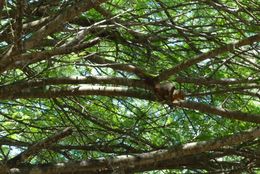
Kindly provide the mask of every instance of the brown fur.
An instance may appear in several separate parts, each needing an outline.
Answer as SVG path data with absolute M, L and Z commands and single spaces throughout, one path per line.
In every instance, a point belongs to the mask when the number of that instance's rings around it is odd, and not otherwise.
M 171 83 L 158 83 L 160 84 L 155 84 L 154 89 L 154 91 L 158 99 L 158 100 L 163 101 L 173 102 L 175 101 L 184 100 L 185 96 L 184 92 L 179 90 L 176 90 L 175 86 Z

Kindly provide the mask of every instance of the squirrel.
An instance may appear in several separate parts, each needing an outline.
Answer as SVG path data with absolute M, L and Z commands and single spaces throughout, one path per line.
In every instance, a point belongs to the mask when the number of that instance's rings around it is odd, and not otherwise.
M 156 83 L 154 86 L 154 91 L 159 101 L 165 101 L 173 103 L 174 102 L 178 101 L 183 100 L 185 99 L 185 95 L 183 91 L 177 90 L 174 85 L 174 84 L 167 82 L 165 83 Z
M 161 83 L 154 77 L 150 75 L 145 75 L 144 79 L 146 84 L 150 86 L 152 89 L 155 95 L 157 100 L 161 102 L 163 101 L 168 103 L 169 104 L 180 101 L 185 99 L 185 94 L 183 91 L 179 90 L 177 90 L 174 84 L 169 82 L 165 82 Z

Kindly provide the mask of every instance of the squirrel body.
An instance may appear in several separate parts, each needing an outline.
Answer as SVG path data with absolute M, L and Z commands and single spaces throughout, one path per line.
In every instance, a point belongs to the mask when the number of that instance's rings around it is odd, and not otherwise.
M 145 79 L 145 83 L 152 87 L 154 93 L 157 99 L 157 100 L 161 101 L 165 101 L 168 103 L 172 103 L 180 101 L 185 99 L 185 94 L 183 91 L 179 90 L 177 90 L 174 84 L 169 82 L 163 82 L 161 83 L 157 81 L 157 79 L 152 76 L 146 76 Z
M 172 103 L 180 100 L 184 100 L 185 96 L 183 91 L 177 90 L 174 85 L 174 84 L 167 82 L 165 83 L 158 83 L 154 85 L 154 91 L 158 99 L 158 100 L 163 101 L 171 102 Z

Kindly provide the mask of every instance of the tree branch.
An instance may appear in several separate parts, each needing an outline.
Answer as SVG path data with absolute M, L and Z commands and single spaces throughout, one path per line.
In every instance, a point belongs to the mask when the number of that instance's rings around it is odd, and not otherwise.
M 92 95 L 109 96 L 113 96 L 132 97 L 142 99 L 151 100 L 155 100 L 155 98 L 152 94 L 147 91 L 139 89 L 123 87 L 113 87 L 101 86 L 85 85 L 87 86 L 73 87 L 75 88 L 59 89 L 50 87 L 36 88 L 29 88 L 21 89 L 20 91 L 11 93 L 3 93 L 0 95 L 0 99 L 8 99 L 29 98 L 55 98 L 69 96 L 83 96 Z
M 86 77 L 74 77 L 54 78 L 34 80 L 24 81 L 6 85 L 0 86 L 0 99 L 5 99 L 12 98 L 12 99 L 21 97 L 22 98 L 28 95 L 34 98 L 41 97 L 40 96 L 44 98 L 51 95 L 50 93 L 56 95 L 50 98 L 60 97 L 68 95 L 89 95 L 100 92 L 101 95 L 109 96 L 114 95 L 118 96 L 117 92 L 120 92 L 123 96 L 127 96 L 127 94 L 122 94 L 122 91 L 127 91 L 127 87 L 114 87 L 98 86 L 94 86 L 94 84 L 102 85 L 106 85 L 110 84 L 118 86 L 123 86 L 132 87 L 129 89 L 133 92 L 139 91 L 135 88 L 142 88 L 142 93 L 146 90 L 151 90 L 151 87 L 142 80 L 131 79 L 127 79 L 118 77 L 94 76 L 90 76 Z M 59 86 L 53 86 L 56 85 L 67 85 L 65 84 L 78 85 L 78 87 L 63 89 L 59 89 Z M 103 89 L 103 93 L 101 92 Z M 104 92 L 107 91 L 108 93 Z
M 100 42 L 100 38 L 96 38 L 92 40 L 91 40 L 88 42 L 79 44 L 72 47 L 62 47 L 56 48 L 52 50 L 43 51 L 39 52 L 30 53 L 26 53 L 19 55 L 11 57 L 10 57 L 4 61 L 5 60 L 0 60 L 0 73 L 2 73 L 7 70 L 15 68 L 19 66 L 23 66 L 24 64 L 28 64 L 38 62 L 44 60 L 50 59 L 52 56 L 59 55 L 68 54 L 68 53 L 81 51 L 83 49 L 91 47 L 99 43 Z
M 203 113 L 219 115 L 230 119 L 234 119 L 244 121 L 255 123 L 260 123 L 260 115 L 258 114 L 252 114 L 236 111 L 231 111 L 224 109 L 213 107 L 209 105 L 195 102 L 187 101 L 183 102 L 173 103 L 173 106 L 176 106 L 188 109 L 197 110 Z
M 256 42 L 260 41 L 260 34 L 256 34 L 256 35 L 248 37 L 235 43 L 228 44 L 226 45 L 213 50 L 206 53 L 201 54 L 191 59 L 189 59 L 169 69 L 165 70 L 158 75 L 160 76 L 157 77 L 159 81 L 162 81 L 167 79 L 171 76 L 193 65 L 207 59 L 212 59 L 217 56 L 226 52 L 231 52 L 238 48 L 246 45 L 250 45 Z
M 125 72 L 129 72 L 132 73 L 141 78 L 144 79 L 148 77 L 150 77 L 148 73 L 136 66 L 129 64 L 118 63 L 111 60 L 108 60 L 96 54 L 89 54 L 89 55 L 85 57 L 85 59 L 90 61 L 94 63 L 102 64 L 106 64 L 105 67 L 107 67 L 111 68 L 115 70 L 120 70 Z

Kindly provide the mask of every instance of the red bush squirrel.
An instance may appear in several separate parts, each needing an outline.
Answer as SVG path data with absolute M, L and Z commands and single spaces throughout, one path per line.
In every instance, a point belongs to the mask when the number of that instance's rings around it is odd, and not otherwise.
M 171 102 L 171 103 L 176 101 L 183 100 L 184 100 L 185 96 L 184 92 L 180 91 L 181 90 L 176 90 L 174 84 L 168 82 L 166 83 L 158 83 L 154 85 L 154 91 L 158 100 L 163 101 Z
M 161 101 L 165 101 L 169 104 L 175 102 L 179 102 L 177 101 L 184 100 L 185 98 L 185 96 L 184 92 L 176 89 L 174 84 L 169 82 L 167 82 L 161 83 L 156 81 L 158 80 L 152 77 L 148 76 L 146 77 L 145 78 L 145 83 L 152 87 L 154 93 L 157 99 L 157 100 Z

